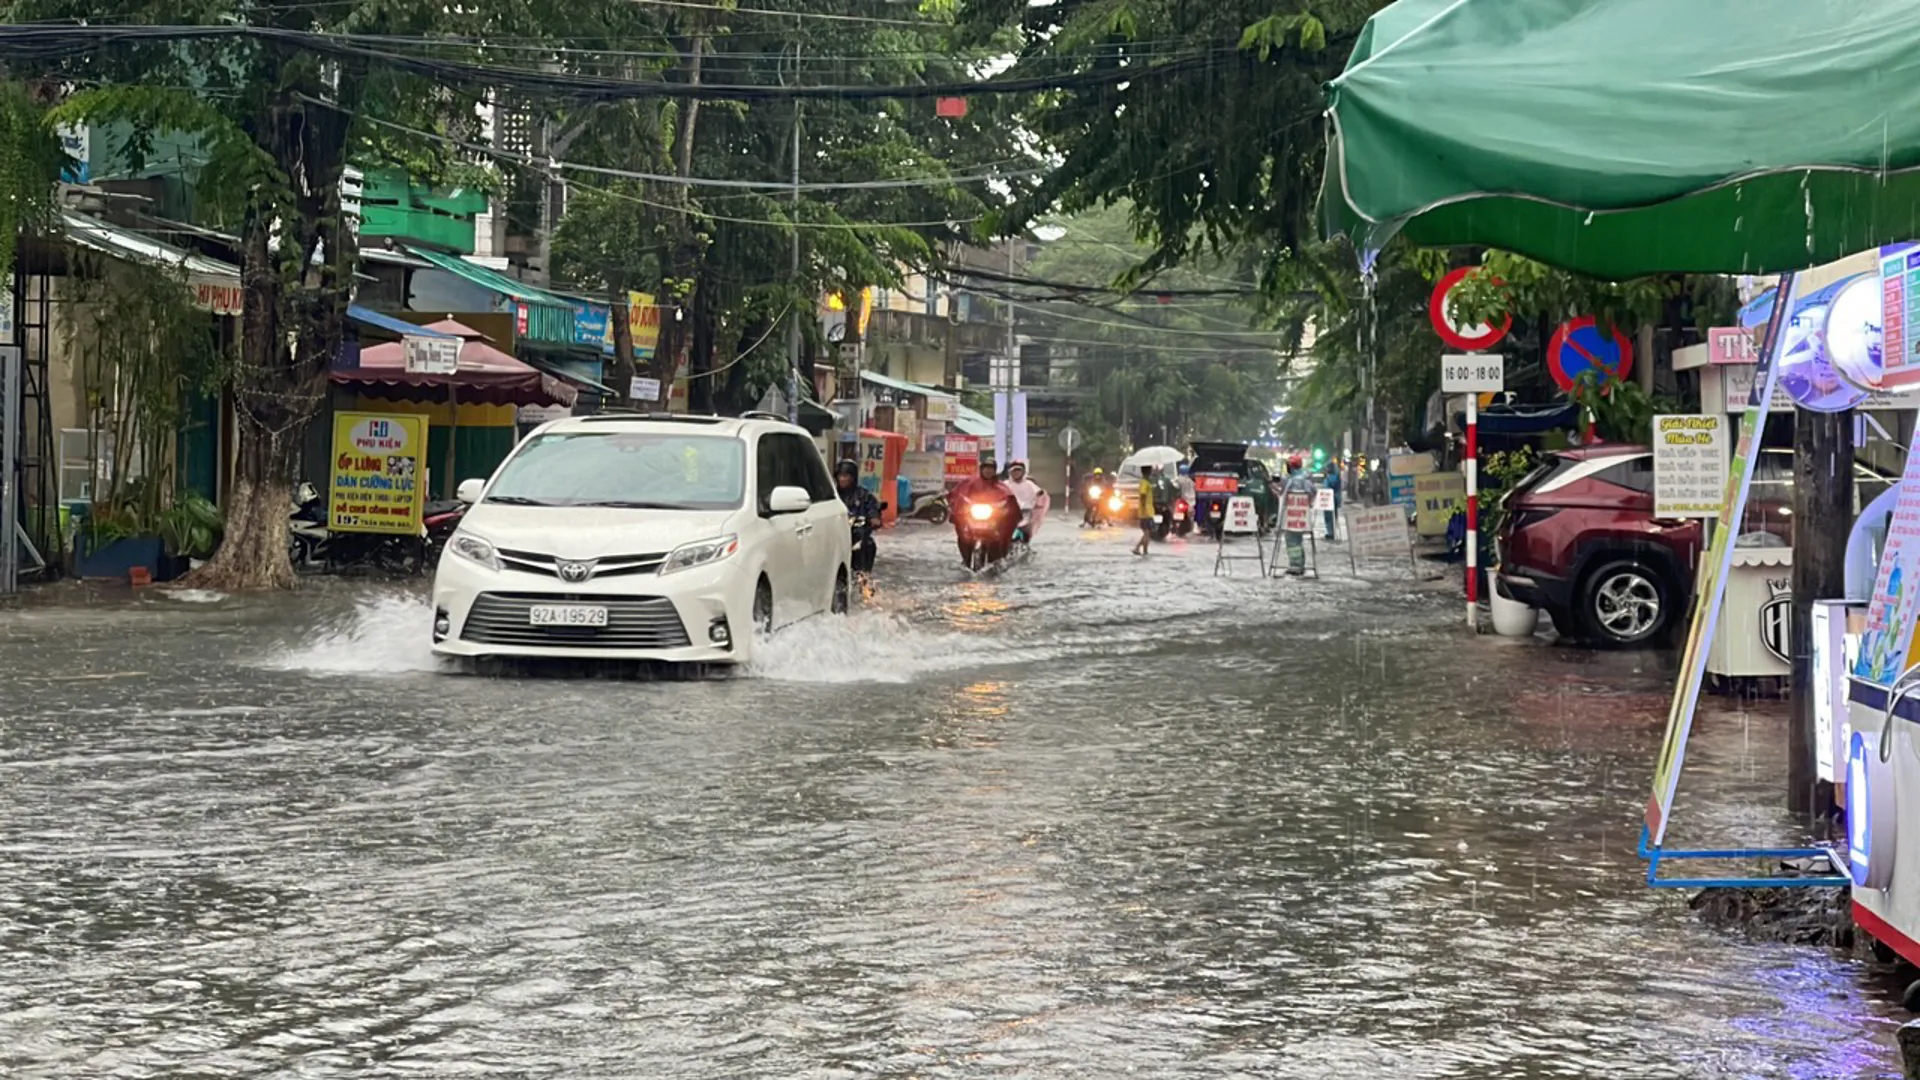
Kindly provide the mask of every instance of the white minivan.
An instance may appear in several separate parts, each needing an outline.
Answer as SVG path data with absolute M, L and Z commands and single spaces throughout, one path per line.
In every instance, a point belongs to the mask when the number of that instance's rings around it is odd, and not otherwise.
M 471 505 L 438 562 L 433 585 L 433 651 L 448 658 L 552 657 L 732 664 L 748 661 L 757 635 L 820 612 L 845 612 L 850 580 L 850 521 L 820 452 L 805 430 L 774 419 L 611 414 L 555 420 L 530 433 L 487 481 L 465 480 L 458 494 Z

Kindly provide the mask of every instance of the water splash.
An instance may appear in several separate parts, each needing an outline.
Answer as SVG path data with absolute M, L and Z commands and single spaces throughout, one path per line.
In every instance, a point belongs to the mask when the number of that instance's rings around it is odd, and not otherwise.
M 348 672 L 356 674 L 401 674 L 439 670 L 430 648 L 431 603 L 422 596 L 378 596 L 359 600 L 351 614 L 318 628 L 312 638 L 268 659 L 263 665 L 276 670 L 322 672 Z

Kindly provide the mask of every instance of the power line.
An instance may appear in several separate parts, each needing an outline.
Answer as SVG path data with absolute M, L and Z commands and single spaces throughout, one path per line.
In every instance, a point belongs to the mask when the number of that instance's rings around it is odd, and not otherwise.
M 11 24 L 0 27 L 0 59 L 31 69 L 57 61 L 93 54 L 108 45 L 241 40 L 275 44 L 340 58 L 352 58 L 435 79 L 545 93 L 586 101 L 611 101 L 649 98 L 755 100 L 830 99 L 844 101 L 892 99 L 905 100 L 976 95 L 1017 94 L 1110 86 L 1194 71 L 1228 57 L 1247 63 L 1245 54 L 1236 49 L 1213 49 L 1157 63 L 1082 71 L 1059 75 L 897 85 L 748 85 L 635 80 L 435 59 L 394 52 L 390 46 L 362 44 L 349 35 L 266 27 L 154 25 L 60 26 Z
M 647 173 L 555 160 L 545 164 L 557 169 L 669 185 L 739 189 L 771 192 L 790 192 L 796 185 L 776 181 L 757 181 Z M 876 190 L 941 187 L 1043 175 L 1044 169 L 1029 169 L 973 175 L 890 180 L 803 183 L 797 186 L 800 191 Z M 526 167 L 539 168 L 543 164 L 527 154 L 506 151 L 358 113 L 323 99 L 301 94 L 300 100 L 354 115 L 372 124 Z
M 913 20 L 807 11 L 783 11 L 761 8 L 729 6 L 685 0 L 629 0 L 644 6 L 699 10 L 731 15 L 741 14 L 803 19 L 815 19 L 875 25 L 903 26 L 916 28 L 950 30 L 955 28 L 955 24 L 924 20 Z

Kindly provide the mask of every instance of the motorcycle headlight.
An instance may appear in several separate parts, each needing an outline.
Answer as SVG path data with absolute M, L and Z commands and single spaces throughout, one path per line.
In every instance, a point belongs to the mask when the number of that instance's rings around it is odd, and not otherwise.
M 1095 499 L 1098 499 L 1103 493 L 1103 488 L 1098 485 L 1093 485 L 1090 489 L 1091 496 Z
M 492 570 L 499 571 L 504 569 L 494 546 L 490 541 L 470 533 L 457 533 L 447 545 L 448 550 L 461 557 Z
M 975 503 L 969 509 L 969 514 L 974 521 L 985 521 L 991 518 L 994 512 L 993 507 L 985 503 Z
M 1121 510 L 1124 505 L 1124 501 L 1120 496 L 1116 494 L 1109 501 L 1108 506 L 1110 510 L 1117 511 Z
M 659 574 L 666 574 L 713 563 L 727 558 L 738 550 L 738 539 L 734 534 L 683 545 L 673 551 L 662 565 Z

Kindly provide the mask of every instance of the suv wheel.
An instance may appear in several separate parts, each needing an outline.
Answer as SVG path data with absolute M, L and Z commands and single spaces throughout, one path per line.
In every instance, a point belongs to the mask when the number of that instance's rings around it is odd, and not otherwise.
M 1641 645 L 1657 638 L 1670 621 L 1670 591 L 1659 573 L 1641 563 L 1622 560 L 1603 565 L 1587 576 L 1581 592 L 1580 615 L 1585 629 L 1600 643 L 1617 646 Z
M 850 603 L 850 590 L 848 573 L 844 567 L 837 571 L 831 603 L 831 613 L 842 615 L 848 614 Z

